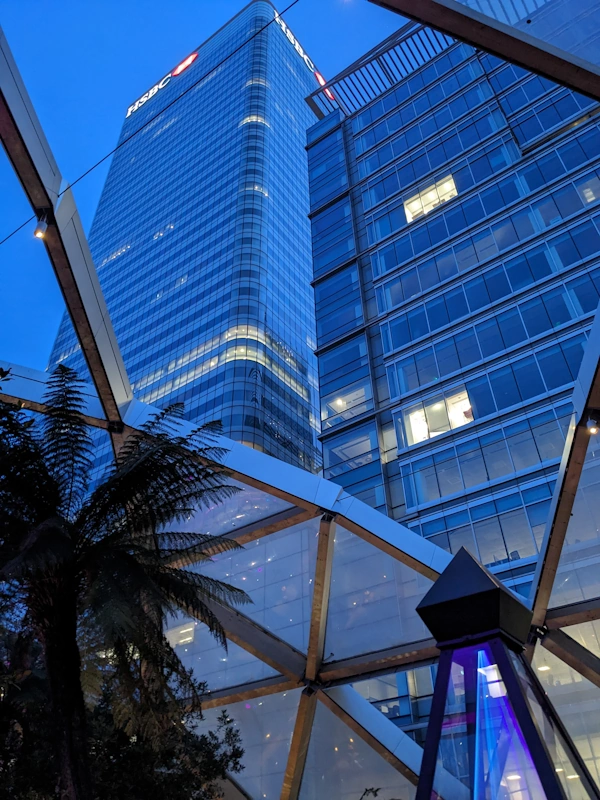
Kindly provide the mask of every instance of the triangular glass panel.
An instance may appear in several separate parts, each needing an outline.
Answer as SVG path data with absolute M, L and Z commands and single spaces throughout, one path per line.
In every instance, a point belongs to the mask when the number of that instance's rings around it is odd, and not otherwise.
M 437 670 L 437 664 L 433 664 L 395 672 L 385 675 L 372 677 L 352 684 L 353 688 L 385 717 L 400 728 L 410 727 L 410 734 L 421 747 L 424 742 Z
M 591 437 L 589 443 L 569 522 L 550 601 L 550 606 L 555 607 L 590 599 L 600 597 L 600 571 L 597 566 L 600 556 L 600 506 L 597 501 L 600 488 L 600 437 Z
M 329 798 L 337 800 L 358 800 L 375 797 L 379 800 L 412 800 L 415 795 L 415 787 L 372 749 L 319 701 L 316 709 L 310 742 L 298 800 L 314 800 L 318 798 Z M 368 789 L 378 790 L 377 794 L 366 794 Z
M 529 706 L 538 726 L 555 767 L 555 771 L 569 800 L 586 800 L 592 796 L 584 785 L 582 780 L 583 776 L 572 751 L 571 746 L 540 701 L 539 687 L 537 687 L 521 661 L 515 654 L 511 653 L 514 666 L 522 686 Z
M 254 682 L 277 675 L 277 671 L 233 642 L 228 642 L 227 650 L 220 646 L 204 625 L 192 619 L 180 619 L 172 621 L 165 633 L 169 641 L 186 668 L 193 669 L 196 679 L 206 681 L 209 692 Z
M 240 491 L 223 501 L 212 504 L 207 508 L 203 508 L 191 517 L 188 523 L 178 529 L 183 530 L 196 531 L 215 536 L 230 533 L 240 528 L 263 521 L 266 525 L 270 517 L 293 507 L 293 505 L 277 497 L 250 486 L 245 485 L 239 481 L 228 478 L 226 484 L 237 487 Z
M 340 526 L 336 526 L 330 597 L 325 646 L 326 661 L 332 661 L 405 643 L 429 638 L 430 634 L 416 612 L 416 607 L 432 584 L 428 579 Z
M 294 690 L 243 702 L 234 703 L 226 706 L 229 717 L 233 719 L 240 732 L 244 754 L 242 759 L 243 771 L 233 776 L 236 782 L 253 800 L 279 800 L 299 702 L 301 690 Z M 199 734 L 215 729 L 222 708 L 204 710 L 204 720 L 195 728 Z
M 600 786 L 600 689 L 542 646 L 536 646 L 532 666 L 544 690 L 548 696 L 597 785 Z M 568 634 L 599 656 L 595 627 L 600 633 L 600 623 L 584 623 L 564 629 Z
M 241 612 L 299 650 L 307 650 L 319 526 L 320 519 L 316 518 L 248 543 L 240 550 L 221 554 L 214 557 L 213 561 L 199 567 L 203 574 L 229 583 L 247 592 L 253 604 L 242 607 Z

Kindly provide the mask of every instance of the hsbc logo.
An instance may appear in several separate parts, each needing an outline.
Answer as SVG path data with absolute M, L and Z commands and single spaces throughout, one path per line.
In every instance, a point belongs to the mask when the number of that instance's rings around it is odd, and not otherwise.
M 288 27 L 280 16 L 276 10 L 275 13 L 275 20 L 282 30 L 299 55 L 304 61 L 309 70 L 314 73 L 316 72 L 314 64 L 307 54 L 303 50 L 303 49 Z
M 160 91 L 168 85 L 172 78 L 178 76 L 194 62 L 199 53 L 194 53 L 189 56 L 159 82 L 143 95 L 133 104 L 129 107 L 126 116 L 128 118 L 143 105 Z

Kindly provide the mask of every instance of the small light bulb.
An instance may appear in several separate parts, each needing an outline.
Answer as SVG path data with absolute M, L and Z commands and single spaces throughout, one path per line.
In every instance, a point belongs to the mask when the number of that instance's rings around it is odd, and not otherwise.
M 590 417 L 587 422 L 586 425 L 587 429 L 591 435 L 594 435 L 598 433 L 599 429 L 598 424 L 596 420 Z
M 44 239 L 47 229 L 48 225 L 46 219 L 40 219 L 37 223 L 34 233 L 35 238 Z

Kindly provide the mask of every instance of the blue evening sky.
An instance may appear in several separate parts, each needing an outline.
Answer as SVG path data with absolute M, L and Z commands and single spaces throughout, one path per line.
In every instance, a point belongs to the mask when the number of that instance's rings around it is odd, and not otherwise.
M 170 4 L 153 0 L 0 0 L 0 21 L 64 179 L 73 181 L 115 146 L 126 109 L 161 76 L 245 6 L 248 0 L 178 0 Z M 44 370 L 64 307 L 42 244 L 33 238 L 32 223 L 0 248 L 0 277 L 3 297 L 0 309 L 0 359 Z M 301 0 L 283 17 L 324 76 L 332 77 L 405 23 L 403 19 L 364 0 Z M 4 153 L 0 153 L 0 241 L 32 214 Z M 76 187 L 76 197 L 85 229 L 89 229 L 110 161 L 106 162 Z M 277 2 L 280 12 L 291 0 Z

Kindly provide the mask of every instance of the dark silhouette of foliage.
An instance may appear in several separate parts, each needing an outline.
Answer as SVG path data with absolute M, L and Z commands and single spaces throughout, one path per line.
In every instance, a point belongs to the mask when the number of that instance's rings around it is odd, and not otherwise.
M 94 795 L 89 744 L 99 726 L 111 718 L 115 735 L 154 749 L 201 748 L 185 726 L 200 712 L 203 687 L 183 665 L 163 633 L 167 617 L 180 611 L 204 622 L 217 640 L 225 645 L 225 636 L 211 608 L 211 603 L 238 604 L 248 601 L 244 592 L 205 576 L 196 568 L 212 554 L 237 547 L 231 540 L 177 530 L 196 510 L 229 497 L 236 489 L 226 484 L 224 471 L 216 466 L 224 453 L 216 444 L 217 425 L 204 426 L 183 437 L 178 430 L 179 407 L 167 408 L 126 438 L 113 464 L 92 489 L 93 453 L 91 434 L 83 418 L 83 384 L 72 370 L 60 365 L 50 378 L 42 421 L 11 406 L 0 404 L 0 599 L 10 600 L 14 615 L 21 616 L 17 639 L 36 643 L 43 668 L 59 770 L 60 796 L 66 800 L 88 800 Z M 95 708 L 92 729 L 86 703 Z M 180 712 L 185 698 L 186 716 Z

